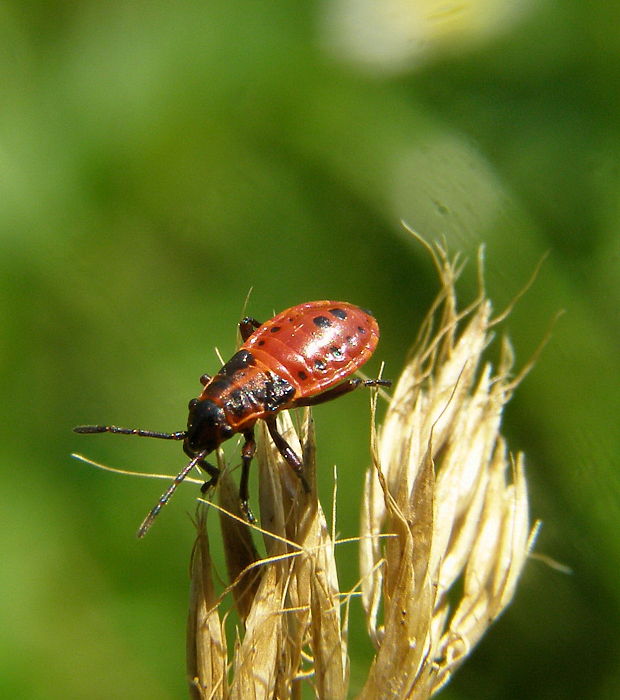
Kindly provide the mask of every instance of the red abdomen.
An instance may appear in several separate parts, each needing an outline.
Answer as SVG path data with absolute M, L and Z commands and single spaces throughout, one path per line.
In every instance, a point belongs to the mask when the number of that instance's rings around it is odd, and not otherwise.
M 369 312 L 349 303 L 334 301 L 316 301 L 297 305 L 280 313 L 262 325 L 247 339 L 241 348 L 250 351 L 261 364 L 289 382 L 296 390 L 296 397 L 309 397 L 327 390 L 358 370 L 373 354 L 379 339 L 379 328 L 377 322 Z

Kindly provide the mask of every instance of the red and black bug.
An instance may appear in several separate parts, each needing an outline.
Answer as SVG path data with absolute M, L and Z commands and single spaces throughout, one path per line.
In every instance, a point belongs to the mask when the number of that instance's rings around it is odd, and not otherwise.
M 200 380 L 204 388 L 198 397 L 190 401 L 187 430 L 169 433 L 112 426 L 89 425 L 73 428 L 78 433 L 116 433 L 183 441 L 183 449 L 191 459 L 149 513 L 138 530 L 138 537 L 143 537 L 162 508 L 167 503 L 179 484 L 196 465 L 211 477 L 202 487 L 203 493 L 217 482 L 220 471 L 204 459 L 223 442 L 239 432 L 244 438 L 239 496 L 242 510 L 249 521 L 254 520 L 248 505 L 248 481 L 250 464 L 255 452 L 254 426 L 258 420 L 264 420 L 276 447 L 298 476 L 305 491 L 309 491 L 300 459 L 277 430 L 276 415 L 281 410 L 323 403 L 363 386 L 389 385 L 390 381 L 350 378 L 373 354 L 379 339 L 379 327 L 371 313 L 349 303 L 333 301 L 315 301 L 298 305 L 284 311 L 262 324 L 248 316 L 238 324 L 243 343 L 234 356 L 212 377 L 205 374 Z

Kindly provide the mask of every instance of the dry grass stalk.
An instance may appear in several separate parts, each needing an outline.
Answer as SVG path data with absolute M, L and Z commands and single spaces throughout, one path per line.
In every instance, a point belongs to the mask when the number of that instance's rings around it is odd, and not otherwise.
M 199 520 L 197 524 L 198 534 L 192 555 L 190 599 L 187 630 L 187 666 L 190 683 L 190 696 L 198 700 L 209 698 L 225 698 L 227 668 L 226 657 L 225 631 L 217 613 L 216 604 L 217 600 L 214 590 L 211 574 L 211 562 L 205 524 L 202 518 L 204 511 L 199 509 Z
M 221 520 L 225 543 L 228 571 L 236 606 L 245 626 L 244 638 L 236 640 L 228 682 L 215 687 L 211 686 L 213 659 L 203 654 L 200 658 L 193 649 L 203 647 L 206 642 L 193 636 L 212 633 L 211 627 L 190 620 L 188 654 L 193 692 L 198 688 L 211 688 L 212 695 L 195 695 L 201 698 L 301 698 L 301 684 L 307 682 L 314 686 L 317 697 L 338 699 L 346 697 L 348 685 L 348 660 L 340 612 L 340 600 L 333 544 L 323 512 L 316 498 L 316 487 L 308 496 L 301 491 L 299 481 L 279 454 L 265 433 L 261 439 L 258 453 L 261 522 L 266 558 L 259 561 L 248 534 L 248 526 L 225 514 Z M 279 417 L 279 431 L 298 453 L 303 454 L 307 480 L 313 486 L 315 473 L 313 428 L 310 413 L 306 410 L 299 438 L 287 413 Z M 197 541 L 191 575 L 200 582 L 193 581 L 192 589 L 200 588 L 204 573 L 197 563 L 208 558 L 208 542 L 204 529 Z M 239 497 L 224 477 L 220 497 L 223 507 L 235 513 Z M 217 646 L 220 664 L 228 664 L 228 651 L 225 644 Z M 217 615 L 217 601 L 211 595 L 209 615 Z M 189 615 L 205 615 L 204 610 L 193 605 Z
M 521 453 L 512 461 L 500 432 L 502 412 L 517 382 L 509 376 L 513 359 L 510 344 L 504 340 L 497 372 L 480 358 L 491 340 L 491 304 L 483 295 L 464 313 L 457 313 L 454 283 L 458 272 L 439 248 L 435 256 L 442 283 L 442 294 L 426 320 L 408 364 L 396 386 L 380 435 L 374 440 L 374 466 L 367 474 L 363 503 L 361 555 L 363 601 L 369 633 L 378 650 L 361 698 L 427 698 L 439 691 L 512 598 L 531 543 L 526 484 Z M 462 585 L 461 599 L 451 605 L 447 599 L 454 584 Z M 383 542 L 377 537 L 380 532 L 394 533 L 397 537 Z
M 531 538 L 522 454 L 511 460 L 500 432 L 502 411 L 518 380 L 509 378 L 513 359 L 510 345 L 504 340 L 498 371 L 480 359 L 491 338 L 491 306 L 483 294 L 468 310 L 457 312 L 454 284 L 458 272 L 439 248 L 434 254 L 443 289 L 423 327 L 416 348 L 395 388 L 381 432 L 372 438 L 373 466 L 366 475 L 360 546 L 362 597 L 368 631 L 377 651 L 359 699 L 428 698 L 441 688 L 510 601 L 529 550 Z M 212 590 L 207 532 L 201 527 L 193 556 L 190 619 L 188 627 L 188 662 L 193 698 L 300 698 L 303 683 L 313 686 L 316 697 L 334 700 L 347 697 L 349 675 L 346 630 L 342 617 L 333 541 L 314 488 L 315 466 L 313 425 L 309 411 L 304 413 L 299 438 L 287 413 L 279 417 L 280 431 L 298 454 L 302 454 L 311 493 L 304 495 L 298 480 L 264 433 L 259 448 L 260 518 L 266 557 L 260 560 L 246 524 L 226 514 L 221 518 L 228 569 L 235 604 L 245 628 L 229 651 L 218 610 L 219 599 Z M 236 490 L 224 476 L 219 491 L 222 508 L 239 516 Z M 448 603 L 448 594 L 456 583 L 461 589 L 459 600 Z

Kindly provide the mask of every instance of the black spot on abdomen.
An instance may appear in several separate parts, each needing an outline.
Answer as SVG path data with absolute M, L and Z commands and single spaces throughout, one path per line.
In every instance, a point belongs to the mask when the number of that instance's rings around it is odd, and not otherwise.
M 327 328 L 332 325 L 332 321 L 325 316 L 320 315 L 313 318 L 313 322 L 317 327 L 322 328 Z
M 347 318 L 347 314 L 345 310 L 337 307 L 329 310 L 329 313 L 340 320 L 344 320 Z

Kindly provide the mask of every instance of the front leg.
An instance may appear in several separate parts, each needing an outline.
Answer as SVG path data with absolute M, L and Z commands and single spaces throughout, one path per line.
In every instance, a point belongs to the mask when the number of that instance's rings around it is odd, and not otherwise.
M 265 419 L 270 435 L 276 447 L 282 456 L 291 467 L 300 480 L 304 489 L 305 493 L 310 493 L 310 488 L 303 472 L 303 463 L 290 446 L 277 430 L 276 419 L 275 415 Z
M 239 330 L 243 343 L 253 334 L 254 330 L 263 325 L 258 321 L 251 317 L 245 317 L 239 324 Z
M 217 484 L 220 474 L 220 469 L 206 461 L 203 457 L 194 462 L 195 464 L 209 475 L 210 479 L 201 485 L 201 493 L 205 494 L 209 488 Z M 192 462 L 195 458 L 195 455 L 184 446 L 184 451 L 188 456 L 192 457 Z
M 197 462 L 197 466 L 198 466 L 210 475 L 210 479 L 204 483 L 201 487 L 201 493 L 204 494 L 212 487 L 216 486 L 219 479 L 220 473 L 220 469 L 210 464 L 206 460 L 202 459 Z

